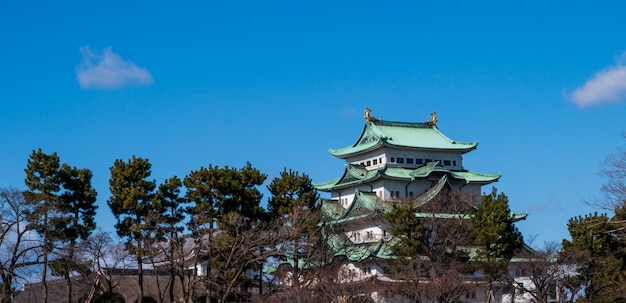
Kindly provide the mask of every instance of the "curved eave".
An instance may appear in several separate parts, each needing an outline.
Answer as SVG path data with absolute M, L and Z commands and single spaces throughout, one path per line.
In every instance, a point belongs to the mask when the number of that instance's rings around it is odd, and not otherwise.
M 387 147 L 391 147 L 401 149 L 411 149 L 427 151 L 451 152 L 460 152 L 464 154 L 471 151 L 476 149 L 478 145 L 478 142 L 468 143 L 462 143 L 465 144 L 471 145 L 471 146 L 455 148 L 436 147 L 420 146 L 410 146 L 398 144 L 394 144 L 393 142 L 387 141 L 383 141 L 383 146 Z M 454 143 L 457 144 L 459 143 Z
M 372 181 L 379 179 L 381 175 L 379 170 L 369 170 L 365 176 L 355 177 L 355 180 L 352 180 L 344 182 L 344 181 L 349 174 L 350 169 L 346 168 L 343 173 L 342 177 L 325 182 L 321 183 L 313 184 L 316 189 L 324 192 L 328 192 L 339 189 L 355 186 L 355 185 L 366 184 Z
M 352 146 L 346 147 L 339 149 L 329 149 L 329 153 L 334 157 L 344 159 L 356 155 L 368 152 L 376 149 L 383 145 L 384 141 L 381 139 L 376 140 L 368 142 L 363 144 L 356 144 Z
M 393 167 L 387 167 L 384 172 L 384 175 L 391 177 L 413 180 L 419 180 L 426 179 L 434 175 L 440 174 L 444 174 L 449 176 L 448 180 L 456 182 L 462 182 L 467 184 L 472 183 L 476 183 L 482 185 L 484 185 L 495 182 L 502 176 L 499 174 L 485 174 L 469 171 L 458 171 L 450 170 L 440 166 L 435 166 L 430 168 L 422 169 L 423 167 L 416 169 Z
M 374 213 L 368 213 L 364 214 L 346 217 L 335 220 L 325 222 L 326 224 L 333 225 L 338 225 L 361 221 L 367 219 L 374 217 Z
M 334 190 L 346 188 L 362 184 L 367 184 L 382 178 L 411 181 L 409 180 L 422 180 L 438 174 L 444 174 L 449 176 L 449 181 L 454 182 L 461 182 L 467 184 L 473 184 L 486 185 L 498 181 L 501 176 L 500 174 L 485 174 L 469 171 L 452 171 L 442 167 L 436 166 L 431 169 L 423 170 L 416 173 L 416 169 L 396 167 L 386 167 L 367 171 L 366 175 L 354 180 L 343 182 L 349 174 L 349 169 L 345 168 L 343 176 L 326 182 L 313 184 L 316 189 L 323 192 L 329 192 Z
M 500 174 L 486 174 L 469 171 L 451 171 L 451 176 L 456 179 L 466 180 L 466 183 L 477 183 L 481 185 L 491 184 L 489 183 L 497 182 L 501 176 Z
M 343 177 L 339 177 L 325 182 L 317 183 L 313 183 L 313 185 L 317 190 L 326 192 L 330 192 L 337 184 L 342 178 Z

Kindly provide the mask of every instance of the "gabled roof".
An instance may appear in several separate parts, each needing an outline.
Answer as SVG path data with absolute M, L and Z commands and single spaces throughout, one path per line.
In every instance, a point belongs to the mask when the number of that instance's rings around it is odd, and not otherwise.
M 364 192 L 356 189 L 355 193 L 355 197 L 353 201 L 343 215 L 342 218 L 346 218 L 361 215 L 375 213 L 384 213 L 388 211 L 392 208 L 389 204 L 383 201 L 373 192 Z
M 330 149 L 329 152 L 334 157 L 341 158 L 345 158 L 375 149 L 381 146 L 388 146 L 429 150 L 454 151 L 465 153 L 477 148 L 478 142 L 461 142 L 450 139 L 438 130 L 435 124 L 427 123 L 420 123 L 398 122 L 378 120 L 371 121 L 366 119 L 364 128 L 359 138 L 353 145 L 338 149 Z
M 327 242 L 333 253 L 334 258 L 342 256 L 353 262 L 358 262 L 369 258 L 388 259 L 394 258 L 392 254 L 391 247 L 398 241 L 395 237 L 388 241 L 382 241 L 365 243 L 355 244 L 348 243 L 339 235 L 333 234 L 328 237 Z
M 367 184 L 378 179 L 383 178 L 402 179 L 407 181 L 411 181 L 433 177 L 439 178 L 443 175 L 447 175 L 450 181 L 456 182 L 473 183 L 477 183 L 481 185 L 485 185 L 496 181 L 500 178 L 500 174 L 485 174 L 469 171 L 451 170 L 442 166 L 438 166 L 439 162 L 431 162 L 416 169 L 408 168 L 387 166 L 376 169 L 368 170 L 362 165 L 347 163 L 343 174 L 341 177 L 325 182 L 313 184 L 317 190 L 327 192 L 360 184 Z
M 391 207 L 388 203 L 383 201 L 373 192 L 365 192 L 358 190 L 355 192 L 355 196 L 349 207 L 345 209 L 338 203 L 332 200 L 321 200 L 321 209 L 325 217 L 325 222 L 331 224 L 339 224 L 374 217 L 382 213 L 389 211 Z

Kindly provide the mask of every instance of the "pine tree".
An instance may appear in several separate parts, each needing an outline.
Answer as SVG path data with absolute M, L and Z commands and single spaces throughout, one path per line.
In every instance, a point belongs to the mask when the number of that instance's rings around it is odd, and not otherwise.
M 566 278 L 565 285 L 572 291 L 577 292 L 583 289 L 586 303 L 598 302 L 607 302 L 621 298 L 620 291 L 625 277 L 622 269 L 624 265 L 623 255 L 620 257 L 620 241 L 613 235 L 614 227 L 607 215 L 596 213 L 569 219 L 568 228 L 572 240 L 563 240 L 561 252 L 559 256 L 562 263 L 576 265 L 576 274 Z
M 42 286 L 42 302 L 47 303 L 48 296 L 48 292 L 46 280 L 49 263 L 49 256 L 52 252 L 55 246 L 54 244 L 53 227 L 52 223 L 54 218 L 58 216 L 60 181 L 59 174 L 60 160 L 56 152 L 50 155 L 43 153 L 41 149 L 36 150 L 38 151 L 33 151 L 27 162 L 25 183 L 28 188 L 26 193 L 29 197 L 28 201 L 33 204 L 33 211 L 29 217 L 29 222 L 42 237 L 43 241 L 42 246 L 42 256 L 43 258 L 41 280 Z
M 264 211 L 260 206 L 262 196 L 257 187 L 265 181 L 266 175 L 257 170 L 249 162 L 241 169 L 212 166 L 193 171 L 183 180 L 187 190 L 186 199 L 193 204 L 186 209 L 191 218 L 188 227 L 201 242 L 196 254 L 202 249 L 208 266 L 205 284 L 208 293 L 207 299 L 214 297 L 221 303 L 236 289 L 240 289 L 238 296 L 244 296 L 246 279 L 245 275 L 237 274 L 258 264 L 258 258 L 250 254 L 262 252 L 259 241 L 262 237 L 250 239 L 254 231 L 260 231 L 261 224 L 260 220 L 265 216 Z M 248 261 L 241 261 L 244 254 L 248 254 Z M 257 245 L 257 250 L 249 249 L 251 245 Z M 216 232 L 216 223 L 219 228 L 219 233 Z M 232 249 L 238 247 L 237 252 Z M 246 237 L 247 241 L 241 242 Z
M 140 303 L 144 295 L 143 284 L 143 270 L 142 262 L 146 254 L 146 248 L 148 236 L 152 231 L 148 223 L 148 219 L 150 215 L 158 211 L 153 199 L 156 182 L 153 180 L 148 180 L 151 174 L 151 165 L 148 159 L 144 159 L 134 156 L 126 162 L 120 159 L 116 160 L 110 169 L 111 173 L 111 177 L 109 181 L 111 196 L 107 202 L 117 220 L 117 224 L 115 226 L 118 236 L 126 239 L 126 246 L 128 251 L 136 257 L 138 269 L 138 282 L 140 290 L 139 303 Z
M 271 218 L 274 218 L 286 215 L 296 207 L 300 207 L 312 209 L 317 201 L 319 196 L 309 177 L 305 174 L 300 175 L 300 172 L 289 170 L 288 172 L 286 168 L 280 173 L 280 177 L 276 177 L 268 187 L 269 192 L 272 194 L 268 202 L 268 210 Z
M 174 302 L 174 288 L 176 277 L 178 277 L 183 291 L 183 301 L 188 302 L 190 295 L 190 291 L 185 285 L 185 280 L 187 273 L 185 261 L 186 253 L 184 249 L 184 239 L 180 235 L 184 229 L 182 223 L 185 218 L 184 207 L 186 201 L 181 195 L 182 180 L 175 176 L 159 185 L 155 198 L 159 208 L 159 213 L 149 219 L 153 221 L 151 225 L 155 226 L 155 238 L 164 244 L 161 249 L 160 254 L 165 256 L 170 263 L 169 267 L 170 273 L 170 280 L 168 284 L 168 292 L 171 302 Z
M 292 280 L 296 286 L 293 288 L 297 289 L 300 282 L 301 272 L 300 264 L 315 264 L 320 267 L 327 262 L 321 258 L 324 254 L 320 254 L 324 246 L 319 243 L 319 236 L 321 232 L 318 227 L 319 217 L 318 211 L 315 206 L 319 196 L 309 177 L 305 174 L 284 168 L 279 177 L 274 178 L 268 187 L 271 196 L 268 202 L 269 221 L 278 228 L 286 228 L 290 230 L 288 242 L 283 248 L 284 257 L 293 258 L 293 276 Z M 296 292 L 297 301 L 301 301 L 301 292 Z M 288 226 L 280 226 L 282 224 Z
M 507 196 L 503 193 L 498 194 L 496 188 L 493 188 L 491 193 L 482 196 L 482 202 L 475 213 L 470 219 L 471 231 L 473 238 L 474 244 L 478 246 L 478 257 L 473 261 L 483 272 L 488 284 L 486 300 L 490 300 L 493 289 L 493 283 L 503 277 L 506 273 L 509 262 L 513 255 L 514 251 L 523 247 L 523 242 L 521 234 L 514 225 L 514 219 L 509 209 Z
M 83 262 L 76 260 L 75 255 L 79 238 L 84 241 L 88 238 L 96 227 L 95 217 L 97 205 L 95 205 L 97 193 L 91 184 L 92 172 L 88 169 L 80 169 L 63 164 L 59 172 L 59 176 L 63 189 L 59 202 L 59 209 L 63 215 L 55 221 L 55 232 L 63 241 L 68 243 L 66 249 L 66 253 L 53 263 L 55 273 L 63 276 L 66 280 L 67 290 L 67 294 L 66 298 L 68 303 L 72 303 L 72 282 L 70 278 L 73 270 L 84 274 L 89 270 L 89 266 Z
M 426 230 L 423 220 L 415 216 L 415 210 L 411 203 L 405 203 L 401 204 L 393 204 L 392 210 L 384 214 L 385 221 L 389 224 L 389 232 L 393 237 L 391 251 L 397 258 L 389 261 L 391 272 L 404 281 L 398 289 L 398 292 L 407 297 L 417 302 L 420 298 L 423 290 L 420 284 L 424 274 L 424 265 L 422 262 L 422 257 L 426 249 L 426 242 L 423 236 Z

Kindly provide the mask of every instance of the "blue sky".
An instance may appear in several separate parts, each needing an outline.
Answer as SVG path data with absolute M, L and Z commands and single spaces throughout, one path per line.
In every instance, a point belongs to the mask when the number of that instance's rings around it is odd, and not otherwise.
M 438 113 L 440 130 L 454 140 L 481 142 L 477 150 L 465 155 L 465 167 L 473 171 L 503 174 L 496 187 L 508 195 L 512 211 L 530 213 L 527 220 L 517 225 L 527 238 L 536 237 L 534 245 L 566 238 L 568 218 L 596 211 L 583 202 L 599 196 L 603 180 L 598 174 L 605 156 L 626 143 L 619 134 L 626 129 L 626 18 L 622 18 L 626 5 L 621 1 L 573 2 L 549 5 L 544 2 L 407 2 L 336 1 L 286 2 L 133 1 L 84 2 L 4 1 L 0 3 L 0 167 L 0 186 L 23 187 L 24 167 L 32 149 L 42 148 L 46 153 L 57 152 L 64 163 L 93 170 L 100 208 L 97 219 L 102 228 L 112 232 L 114 219 L 107 207 L 109 168 L 117 158 L 127 159 L 134 155 L 151 159 L 154 177 L 159 182 L 176 174 L 181 177 L 204 165 L 243 167 L 247 160 L 272 179 L 285 167 L 307 173 L 315 182 L 336 178 L 343 170 L 343 161 L 331 158 L 327 150 L 353 144 L 363 127 L 363 108 L 370 107 L 377 118 L 399 121 L 425 121 L 434 110 Z

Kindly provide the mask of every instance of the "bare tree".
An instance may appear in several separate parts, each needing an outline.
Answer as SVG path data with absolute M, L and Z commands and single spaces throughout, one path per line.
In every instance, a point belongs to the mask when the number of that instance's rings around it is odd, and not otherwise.
M 81 249 L 85 253 L 85 257 L 92 259 L 93 271 L 97 272 L 101 278 L 102 282 L 106 284 L 106 289 L 113 294 L 115 288 L 119 286 L 120 281 L 115 274 L 116 270 L 130 268 L 133 262 L 133 258 L 125 248 L 124 243 L 116 243 L 111 237 L 109 233 L 99 230 L 92 236 L 87 239 L 87 241 L 83 241 Z
M 546 242 L 541 250 L 532 250 L 528 249 L 520 250 L 518 256 L 523 261 L 516 263 L 512 267 L 515 272 L 522 273 L 524 277 L 520 278 L 508 277 L 510 285 L 515 289 L 517 294 L 526 297 L 530 297 L 531 301 L 537 303 L 546 303 L 557 297 L 562 282 L 567 274 L 567 266 L 557 261 L 558 254 L 560 250 L 560 245 L 555 242 Z
M 205 288 L 214 290 L 214 294 L 217 302 L 240 301 L 249 299 L 251 295 L 250 290 L 255 282 L 248 274 L 252 270 L 258 270 L 258 266 L 270 258 L 278 255 L 278 249 L 284 245 L 280 242 L 285 238 L 280 233 L 267 229 L 260 222 L 250 221 L 238 213 L 232 212 L 223 216 L 220 222 L 220 231 L 212 237 L 202 236 L 200 246 L 200 257 L 212 266 L 201 279 Z
M 375 276 L 365 277 L 361 270 L 356 268 L 360 264 L 351 262 L 347 255 L 359 259 L 359 253 L 369 256 L 369 252 L 361 250 L 353 245 L 349 245 L 350 240 L 342 233 L 338 233 L 333 227 L 325 224 L 318 224 L 321 214 L 318 209 L 310 209 L 306 207 L 294 207 L 280 219 L 284 222 L 278 229 L 285 241 L 281 248 L 280 266 L 272 275 L 277 278 L 277 287 L 263 299 L 268 302 L 296 302 L 300 303 L 317 302 L 331 302 L 335 303 L 352 302 L 371 302 Z
M 588 205 L 598 208 L 611 211 L 621 208 L 626 204 L 626 149 L 619 147 L 617 152 L 608 155 L 603 162 L 599 174 L 606 179 L 605 183 L 602 185 L 601 189 L 603 197 L 585 201 Z M 626 131 L 623 131 L 622 136 L 626 139 Z
M 11 302 L 13 295 L 16 279 L 23 278 L 26 273 L 28 268 L 38 264 L 38 258 L 41 251 L 41 242 L 39 237 L 34 230 L 30 228 L 27 219 L 32 210 L 32 203 L 26 203 L 24 193 L 14 188 L 0 188 L 0 274 L 2 291 L 0 295 L 2 303 L 6 303 Z
M 396 244 L 391 248 L 399 258 L 390 261 L 394 278 L 403 281 L 396 289 L 397 294 L 415 301 L 426 300 L 430 302 L 457 302 L 462 294 L 468 290 L 467 275 L 471 273 L 471 269 L 468 265 L 468 251 L 462 248 L 469 246 L 469 214 L 475 211 L 475 205 L 476 197 L 451 189 L 445 188 L 427 202 L 419 199 L 413 200 L 408 200 L 401 204 L 397 205 L 385 216 L 391 227 L 391 234 L 395 236 Z
M 606 202 L 610 203 L 613 209 L 623 206 L 626 202 L 626 149 L 620 148 L 617 153 L 608 155 L 604 162 L 604 166 L 600 174 L 607 179 L 601 189 L 605 196 Z M 626 131 L 621 134 L 626 140 Z

